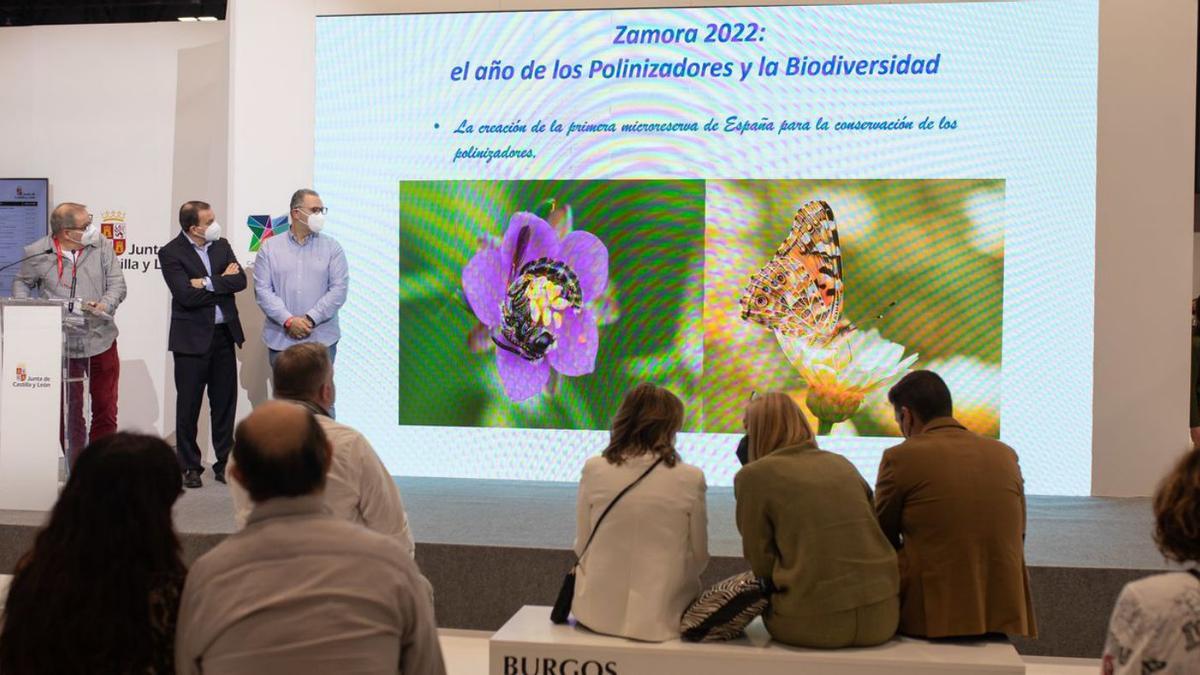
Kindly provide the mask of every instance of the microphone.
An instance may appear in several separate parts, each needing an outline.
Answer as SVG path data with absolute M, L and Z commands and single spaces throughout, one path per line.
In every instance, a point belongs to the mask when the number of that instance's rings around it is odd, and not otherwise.
M 40 256 L 55 253 L 51 247 L 46 250 L 27 256 L 7 265 L 0 267 L 0 271 L 3 271 L 33 258 Z
M 76 289 L 77 278 L 78 252 L 77 252 L 72 261 L 72 276 L 70 292 L 70 300 L 68 306 L 68 313 L 73 312 Z

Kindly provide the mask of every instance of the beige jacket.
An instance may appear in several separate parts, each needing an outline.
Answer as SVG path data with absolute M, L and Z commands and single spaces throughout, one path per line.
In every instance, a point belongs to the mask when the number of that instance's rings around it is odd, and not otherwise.
M 179 675 L 282 675 L 286 674 L 399 673 L 406 675 L 442 675 L 445 671 L 431 603 L 415 564 L 395 540 L 331 515 L 319 496 L 274 499 L 256 506 L 245 529 L 224 540 L 192 566 L 185 584 L 177 624 L 175 649 L 176 671 Z
M 596 536 L 578 568 L 572 610 L 577 620 L 596 632 L 648 641 L 663 641 L 679 637 L 681 615 L 700 592 L 700 575 L 708 563 L 707 539 L 706 486 L 702 470 L 679 461 L 673 468 L 661 464 L 617 503 L 597 530 Z M 657 458 L 647 454 L 614 466 L 602 457 L 591 457 L 584 466 L 577 496 L 577 533 L 574 549 L 578 556 L 603 510 L 621 490 L 638 478 Z
M 318 421 L 333 447 L 332 463 L 327 478 L 324 496 L 325 502 L 333 514 L 395 539 L 410 558 L 414 556 L 414 542 L 401 496 L 393 479 L 365 436 L 350 426 L 338 422 L 314 409 Z M 229 487 L 233 499 L 236 523 L 244 528 L 254 505 L 248 493 L 234 480 L 230 480 Z M 235 462 L 232 453 L 228 460 L 227 473 L 231 475 Z
M 944 637 L 1000 632 L 1012 635 L 1036 636 L 1036 625 L 1023 549 L 1026 520 L 1023 480 L 1016 453 L 1007 445 L 969 431 L 951 417 L 932 419 L 921 433 L 884 452 L 877 479 L 876 510 L 883 531 L 898 549 L 901 574 L 901 632 L 913 636 Z

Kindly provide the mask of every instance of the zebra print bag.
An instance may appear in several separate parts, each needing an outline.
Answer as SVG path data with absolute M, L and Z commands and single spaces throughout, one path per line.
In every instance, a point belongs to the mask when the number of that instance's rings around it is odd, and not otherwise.
M 747 625 L 766 610 L 773 589 L 769 580 L 757 578 L 752 572 L 747 571 L 725 579 L 702 593 L 685 612 L 681 621 L 681 633 L 684 640 L 693 642 L 730 640 L 742 636 Z

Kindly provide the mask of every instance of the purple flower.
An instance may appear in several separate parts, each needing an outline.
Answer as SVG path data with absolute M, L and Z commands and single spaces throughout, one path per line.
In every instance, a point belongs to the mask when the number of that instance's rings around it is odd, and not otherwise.
M 591 304 L 603 294 L 608 284 L 608 251 L 604 244 L 591 233 L 575 229 L 561 238 L 550 224 L 530 212 L 514 213 L 500 245 L 486 244 L 471 259 L 462 272 L 462 285 L 472 312 L 485 325 L 496 348 L 497 367 L 506 395 L 515 402 L 540 394 L 550 378 L 552 369 L 565 376 L 583 376 L 593 371 L 598 347 L 597 317 Z

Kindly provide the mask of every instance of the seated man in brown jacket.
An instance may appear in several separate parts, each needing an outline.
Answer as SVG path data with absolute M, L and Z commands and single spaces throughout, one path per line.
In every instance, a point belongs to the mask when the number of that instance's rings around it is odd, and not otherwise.
M 901 577 L 901 612 L 899 633 L 923 637 L 975 636 L 990 633 L 1036 636 L 1036 627 L 1023 551 L 1026 518 L 1023 480 L 1015 451 L 1001 442 L 970 432 L 952 417 L 952 398 L 944 381 L 934 372 L 921 370 L 908 373 L 887 394 L 906 441 L 884 452 L 878 475 L 875 506 L 882 530 L 898 551 Z

